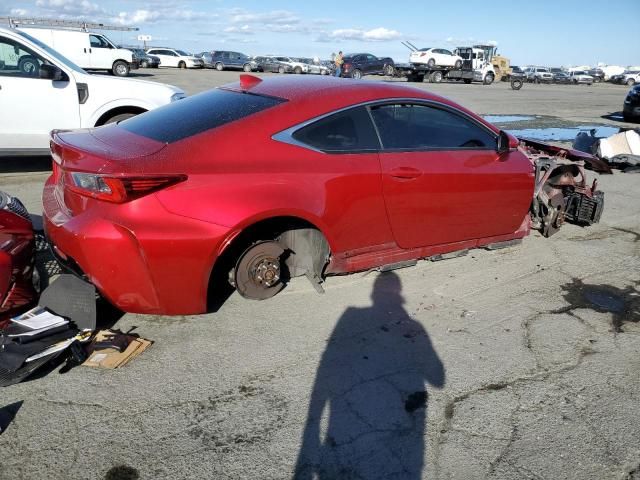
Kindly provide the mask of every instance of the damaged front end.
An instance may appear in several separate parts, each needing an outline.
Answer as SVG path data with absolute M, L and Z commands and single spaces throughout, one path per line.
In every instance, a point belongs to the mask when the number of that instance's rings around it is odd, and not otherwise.
M 531 228 L 538 230 L 546 237 L 553 235 L 566 222 L 579 225 L 586 226 L 599 222 L 604 206 L 604 193 L 597 190 L 597 180 L 594 180 L 591 186 L 587 185 L 585 170 L 585 161 L 584 154 L 573 155 L 573 151 L 526 140 L 521 140 L 520 149 L 525 153 L 535 166 L 535 188 L 530 211 L 531 223 Z

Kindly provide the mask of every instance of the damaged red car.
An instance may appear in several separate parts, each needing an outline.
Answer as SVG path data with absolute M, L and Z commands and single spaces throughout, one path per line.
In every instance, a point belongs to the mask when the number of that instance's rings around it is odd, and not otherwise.
M 0 328 L 4 327 L 11 317 L 32 306 L 37 296 L 34 281 L 34 273 L 37 280 L 37 273 L 34 266 L 35 254 L 35 237 L 30 216 L 20 200 L 0 190 Z
M 93 283 L 104 297 L 124 311 L 163 314 L 193 314 L 207 311 L 207 296 L 228 281 L 244 298 L 265 299 L 277 294 L 291 277 L 305 275 L 320 292 L 325 276 L 378 268 L 387 269 L 482 246 L 499 247 L 520 240 L 534 227 L 549 236 L 565 221 L 587 225 L 599 221 L 603 205 L 603 194 L 587 184 L 583 161 L 589 156 L 562 150 L 545 152 L 545 146 L 522 143 L 456 103 L 424 91 L 396 84 L 325 78 L 259 78 L 244 74 L 237 83 L 211 90 L 119 123 L 94 129 L 52 132 L 51 151 L 55 164 L 43 194 L 45 229 L 52 248 L 61 263 Z

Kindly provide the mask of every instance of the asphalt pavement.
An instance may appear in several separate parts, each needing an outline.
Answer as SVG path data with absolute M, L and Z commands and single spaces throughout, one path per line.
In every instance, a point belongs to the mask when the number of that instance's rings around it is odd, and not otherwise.
M 595 175 L 607 198 L 601 223 L 588 228 L 566 225 L 551 239 L 533 233 L 519 246 L 496 251 L 474 250 L 466 256 L 438 262 L 422 261 L 416 266 L 384 274 L 373 272 L 328 278 L 325 295 L 319 295 L 304 278 L 297 279 L 275 298 L 261 302 L 246 301 L 234 293 L 215 314 L 169 317 L 126 314 L 115 323 L 115 329 L 132 330 L 155 344 L 123 369 L 103 371 L 80 366 L 62 374 L 56 369 L 47 375 L 0 390 L 0 419 L 13 418 L 0 435 L 0 479 L 370 479 L 385 478 L 408 479 L 636 479 L 640 478 L 640 417 L 637 413 L 640 394 L 640 175 L 634 174 Z M 520 114 L 556 118 L 559 124 L 626 126 L 616 117 L 628 88 L 617 86 L 526 85 L 517 92 L 505 85 L 423 84 L 417 86 L 449 97 L 482 114 Z M 15 159 L 2 169 L 0 189 L 20 197 L 33 215 L 40 214 L 40 195 L 49 161 Z M 237 79 L 238 73 L 209 71 L 139 70 L 140 78 L 176 84 L 191 94 Z M 477 212 L 490 218 L 500 212 Z

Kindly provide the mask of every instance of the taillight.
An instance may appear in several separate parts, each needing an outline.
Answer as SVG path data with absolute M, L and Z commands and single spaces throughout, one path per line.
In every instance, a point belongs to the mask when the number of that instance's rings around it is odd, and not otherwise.
M 123 203 L 178 183 L 187 179 L 186 175 L 129 176 L 115 177 L 78 172 L 67 172 L 65 184 L 68 189 L 78 194 L 99 200 L 115 203 Z
M 343 70 L 345 70 L 345 71 L 349 69 L 351 66 L 351 64 L 349 63 L 345 63 L 343 66 Z
M 426 54 L 427 53 L 424 52 L 420 53 L 420 57 L 426 56 Z

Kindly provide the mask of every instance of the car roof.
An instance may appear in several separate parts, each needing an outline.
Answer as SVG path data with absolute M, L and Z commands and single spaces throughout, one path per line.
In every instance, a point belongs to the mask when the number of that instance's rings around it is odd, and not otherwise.
M 303 103 L 316 111 L 330 111 L 361 103 L 389 98 L 415 99 L 433 101 L 454 107 L 477 116 L 465 108 L 446 98 L 415 87 L 411 87 L 396 83 L 359 81 L 334 77 L 318 76 L 280 76 L 276 77 L 264 77 L 246 91 L 251 93 L 288 99 L 290 104 L 298 104 Z M 222 87 L 238 91 L 242 91 L 239 81 Z

